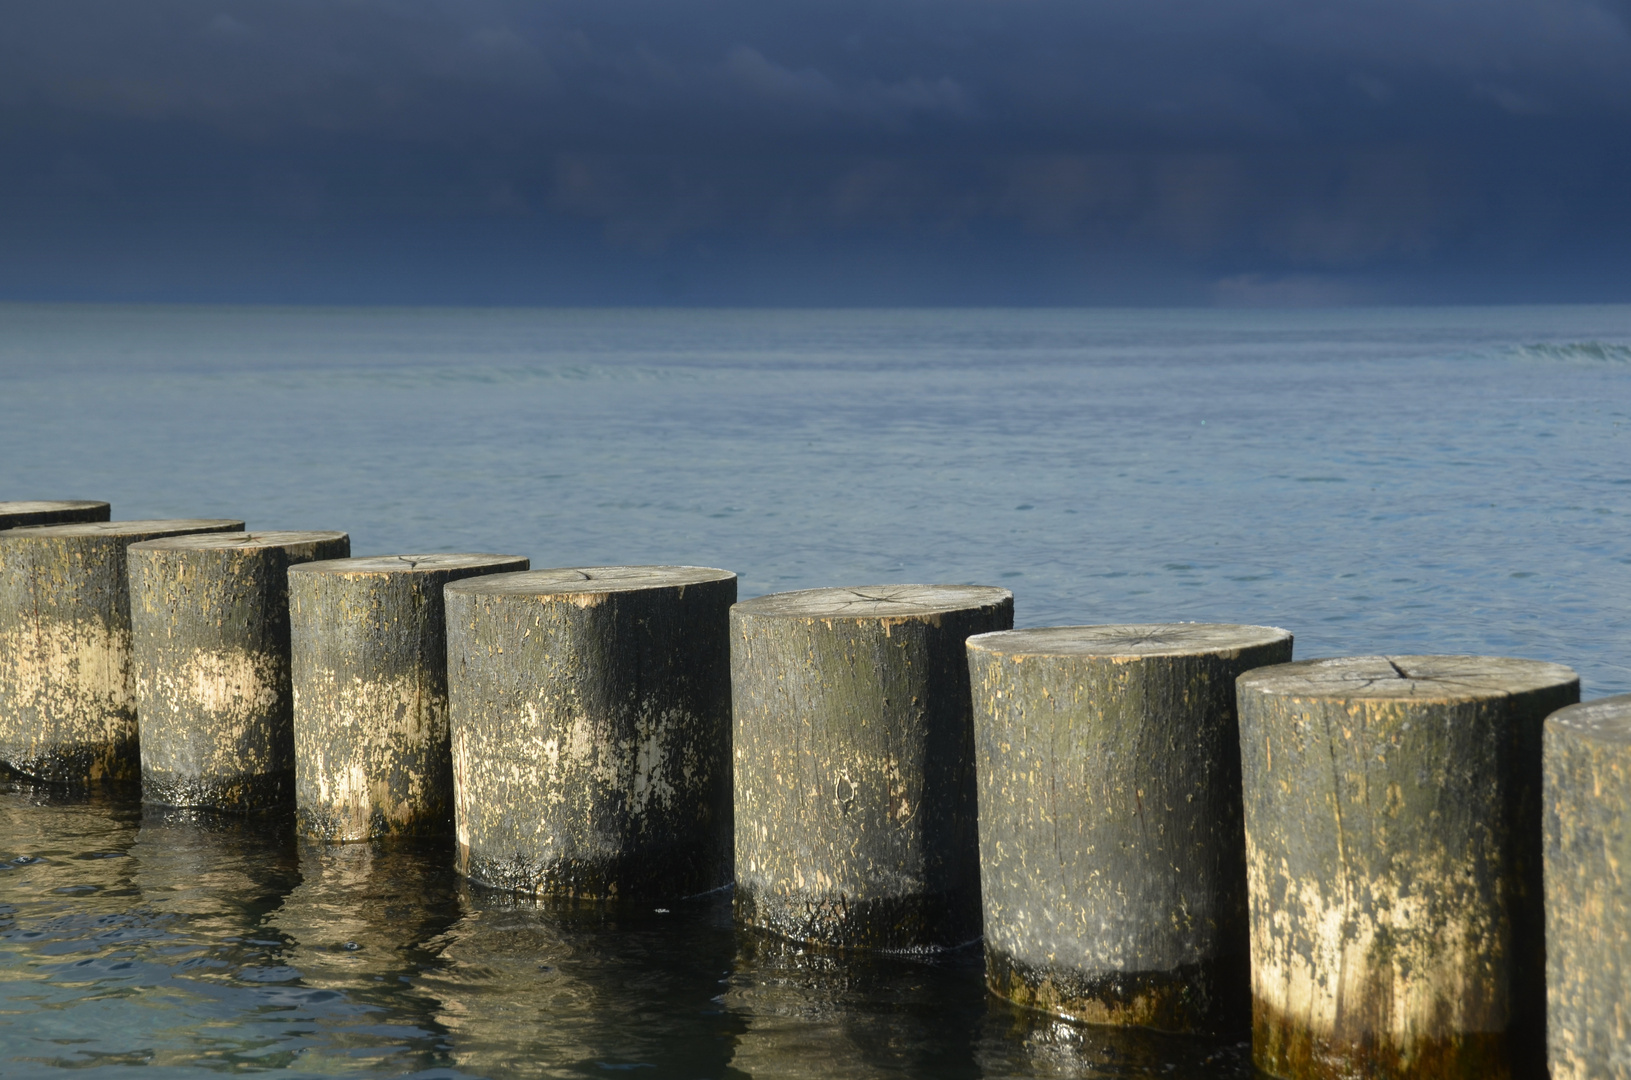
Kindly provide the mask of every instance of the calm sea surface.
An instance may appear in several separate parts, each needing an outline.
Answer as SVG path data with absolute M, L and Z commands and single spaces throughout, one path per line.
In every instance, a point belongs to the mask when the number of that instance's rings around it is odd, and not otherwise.
M 476 550 L 530 555 L 535 566 L 677 561 L 737 570 L 744 595 L 831 584 L 974 581 L 1013 589 L 1019 625 L 1184 619 L 1268 623 L 1295 631 L 1298 657 L 1389 651 L 1491 653 L 1563 661 L 1581 672 L 1586 697 L 1631 691 L 1631 307 L 1278 312 L 1042 311 L 732 312 L 41 307 L 0 305 L 0 498 L 103 498 L 118 517 L 241 516 L 254 528 L 344 528 L 357 554 Z M 1246 1076 L 1239 1045 L 1037 1023 L 984 997 L 978 956 L 831 960 L 734 932 L 726 900 L 566 914 L 517 905 L 460 884 L 442 847 L 303 847 L 282 822 L 197 822 L 164 818 L 115 793 L 83 797 L 0 783 L 0 1076 L 114 1075 L 137 1065 L 175 1076 L 279 1070 L 288 1075 L 771 1077 Z

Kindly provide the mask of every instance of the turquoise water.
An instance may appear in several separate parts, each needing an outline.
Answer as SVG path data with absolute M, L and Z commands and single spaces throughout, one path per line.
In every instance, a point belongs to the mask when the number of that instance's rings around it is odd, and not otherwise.
M 1002 311 L 783 312 L 0 307 L 0 498 L 104 498 L 118 517 L 240 516 L 255 528 L 345 528 L 357 554 L 478 549 L 529 555 L 535 565 L 692 562 L 737 570 L 744 595 L 819 585 L 911 581 L 984 582 L 1014 590 L 1018 625 L 1186 619 L 1270 623 L 1296 632 L 1298 657 L 1381 651 L 1501 653 L 1570 663 L 1590 698 L 1631 688 L 1631 307 L 1365 310 L 1326 312 Z M 444 850 L 302 849 L 278 825 L 210 827 L 154 817 L 115 797 L 77 800 L 18 785 L 0 793 L 0 1067 L 7 1078 L 82 1069 L 451 1076 L 1243 1076 L 1239 1046 L 1032 1023 L 981 994 L 977 956 L 844 961 L 798 955 L 732 931 L 724 902 L 563 916 L 468 892 L 447 871 Z

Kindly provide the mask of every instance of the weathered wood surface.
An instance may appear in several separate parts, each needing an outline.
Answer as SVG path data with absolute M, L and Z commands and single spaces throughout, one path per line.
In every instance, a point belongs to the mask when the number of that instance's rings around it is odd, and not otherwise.
M 36 500 L 32 501 L 0 501 L 0 530 L 22 527 L 72 523 L 107 522 L 111 516 L 109 503 L 100 501 L 68 500 L 50 501 Z
M 1631 1076 L 1631 694 L 1563 708 L 1545 721 L 1544 766 L 1548 1056 L 1552 1080 L 1628 1080 Z
M 717 889 L 731 882 L 731 748 L 728 613 L 736 594 L 736 576 L 725 570 L 677 566 L 550 568 L 450 583 L 445 590 L 458 869 L 476 882 L 542 897 L 575 900 L 678 897 Z
M 297 563 L 346 557 L 350 540 L 344 532 L 269 531 L 166 538 L 131 546 L 129 561 L 135 677 L 141 732 L 142 801 L 167 806 L 244 813 L 293 805 L 294 772 L 288 569 Z
M 965 640 L 975 634 L 1012 628 L 1014 599 L 1006 589 L 970 586 L 887 585 L 810 590 L 759 597 L 734 606 L 731 613 L 732 685 L 734 702 L 736 910 L 741 922 L 793 939 L 834 947 L 912 949 L 962 945 L 980 936 L 980 908 L 972 718 Z
M 299 829 L 307 835 L 331 841 L 358 841 L 391 835 L 451 833 L 453 820 L 453 787 L 449 736 L 443 587 L 450 582 L 476 576 L 528 569 L 525 557 L 490 554 L 427 554 L 357 558 L 304 563 L 289 570 L 296 800 Z
M 1579 699 L 1578 679 L 1568 667 L 1535 661 L 1467 656 L 1378 656 L 1310 661 L 1248 671 L 1238 685 L 1252 934 L 1254 1060 L 1262 1071 L 1287 1078 L 1537 1078 L 1545 1075 L 1541 809 L 1541 729 L 1546 715 Z
M 135 781 L 139 774 L 135 686 L 131 655 L 131 617 L 127 571 L 127 546 L 157 537 L 242 529 L 243 521 L 182 519 L 76 523 L 0 531 L 0 762 L 27 777 L 54 783 L 82 784 L 99 781 Z
M 1250 987 L 1246 881 L 1235 679 L 1246 670 L 1291 660 L 1292 635 L 1275 628 L 1210 623 L 1065 627 L 986 634 L 968 640 L 979 795 L 980 868 L 988 984 L 1000 997 L 1074 1020 L 1194 1032 L 1244 1030 L 1249 1014 Z

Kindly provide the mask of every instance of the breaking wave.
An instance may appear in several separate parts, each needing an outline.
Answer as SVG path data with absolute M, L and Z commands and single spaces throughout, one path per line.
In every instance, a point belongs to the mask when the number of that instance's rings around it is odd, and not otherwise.
M 1582 365 L 1631 365 L 1631 345 L 1597 341 L 1586 341 L 1519 345 L 1513 348 L 1510 353 L 1517 359 L 1540 363 L 1558 363 Z

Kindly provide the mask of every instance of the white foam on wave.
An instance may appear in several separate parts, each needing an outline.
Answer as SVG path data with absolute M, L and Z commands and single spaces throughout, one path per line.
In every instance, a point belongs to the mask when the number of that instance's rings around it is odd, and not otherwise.
M 1562 363 L 1580 365 L 1631 365 L 1631 344 L 1597 341 L 1524 344 L 1512 347 L 1509 354 L 1521 360 L 1542 363 Z

